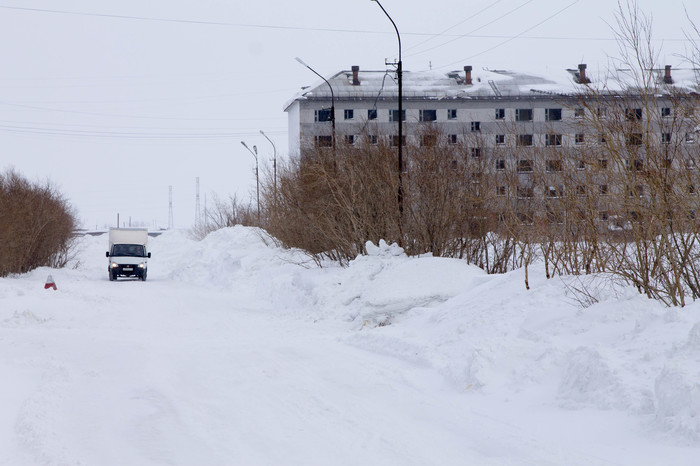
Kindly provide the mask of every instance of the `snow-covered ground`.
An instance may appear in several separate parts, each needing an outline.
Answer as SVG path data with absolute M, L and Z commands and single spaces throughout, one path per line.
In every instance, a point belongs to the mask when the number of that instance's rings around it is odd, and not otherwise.
M 522 271 L 491 277 L 461 261 L 428 257 L 408 258 L 398 248 L 381 244 L 343 269 L 329 264 L 321 269 L 299 252 L 280 249 L 254 229 L 237 227 L 216 232 L 199 243 L 173 230 L 151 240 L 148 282 L 106 279 L 106 237 L 83 237 L 74 267 L 60 270 L 40 269 L 22 276 L 0 279 L 0 465 L 695 465 L 700 459 L 700 304 L 671 310 L 601 278 L 583 283 L 574 278 L 547 280 L 532 270 L 530 292 L 524 289 Z M 585 286 L 598 302 L 585 308 L 574 289 Z M 48 274 L 52 274 L 59 290 L 43 289 Z

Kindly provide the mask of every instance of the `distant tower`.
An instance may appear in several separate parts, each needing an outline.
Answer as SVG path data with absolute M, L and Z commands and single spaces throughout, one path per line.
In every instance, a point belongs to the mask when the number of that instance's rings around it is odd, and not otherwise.
M 200 205 L 200 186 L 199 177 L 196 177 L 196 195 L 195 218 L 195 227 L 199 227 L 200 225 L 201 216 Z
M 168 225 L 168 229 L 172 229 L 174 225 L 173 218 L 173 212 L 172 191 L 172 185 L 170 185 L 169 188 L 169 208 Z

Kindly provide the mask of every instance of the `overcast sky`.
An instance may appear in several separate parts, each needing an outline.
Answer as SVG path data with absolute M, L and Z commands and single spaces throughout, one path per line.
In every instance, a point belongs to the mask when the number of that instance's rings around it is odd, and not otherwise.
M 385 59 L 396 59 L 398 48 L 395 30 L 378 5 L 370 0 L 227 1 L 223 0 L 123 0 L 109 3 L 90 0 L 0 0 L 0 171 L 12 167 L 32 180 L 52 180 L 71 202 L 86 228 L 113 226 L 117 218 L 154 227 L 168 227 L 168 187 L 173 186 L 174 226 L 183 228 L 193 225 L 195 210 L 195 178 L 200 177 L 200 205 L 235 194 L 244 201 L 255 198 L 254 158 L 239 142 L 258 146 L 260 165 L 270 165 L 274 148 L 258 131 L 262 130 L 274 141 L 280 159 L 287 153 L 287 119 L 282 107 L 301 87 L 316 83 L 319 79 L 293 59 L 298 56 L 325 77 L 354 65 L 373 70 L 385 69 Z M 431 0 L 381 0 L 401 32 L 404 70 L 457 70 L 465 66 L 518 69 L 545 74 L 551 69 L 571 68 L 586 62 L 591 73 L 606 69 L 608 57 L 618 55 L 612 31 L 617 3 L 613 0 Z M 653 18 L 659 61 L 677 68 L 690 66 L 683 58 L 689 48 L 683 32 L 690 29 L 681 0 L 639 0 L 640 7 Z M 686 3 L 690 16 L 700 22 L 700 2 Z

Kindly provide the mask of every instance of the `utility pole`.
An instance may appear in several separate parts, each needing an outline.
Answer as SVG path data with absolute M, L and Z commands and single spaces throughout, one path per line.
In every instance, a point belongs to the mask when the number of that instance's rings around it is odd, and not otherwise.
M 173 210 L 172 189 L 172 185 L 170 185 L 169 188 L 169 208 L 168 225 L 168 229 L 172 229 L 173 227 Z
M 200 184 L 199 177 L 196 177 L 196 196 L 195 217 L 195 227 L 199 227 L 200 223 L 200 214 L 201 216 L 200 207 Z

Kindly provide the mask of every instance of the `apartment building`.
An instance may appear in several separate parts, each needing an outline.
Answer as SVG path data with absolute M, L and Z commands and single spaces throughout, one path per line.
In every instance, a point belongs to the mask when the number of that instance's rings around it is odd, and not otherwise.
M 622 147 L 628 171 L 640 172 L 663 165 L 683 172 L 683 189 L 688 194 L 695 194 L 695 168 L 699 166 L 696 141 L 699 128 L 696 111 L 699 77 L 696 69 L 672 70 L 670 66 L 650 71 L 653 79 L 645 90 L 625 83 L 625 69 L 617 72 L 621 80 L 603 79 L 591 76 L 584 63 L 574 68 L 540 74 L 490 69 L 475 70 L 469 65 L 459 71 L 440 73 L 431 71 L 403 73 L 402 116 L 398 111 L 398 87 L 395 73 L 390 71 L 362 71 L 355 66 L 303 90 L 284 106 L 288 115 L 290 152 L 302 155 L 307 148 L 382 143 L 398 145 L 398 119 L 403 122 L 404 144 L 418 146 L 438 143 L 459 147 L 478 163 L 470 177 L 472 181 L 490 174 L 490 194 L 510 199 L 523 206 L 520 218 L 525 222 L 533 217 L 533 211 L 544 211 L 566 192 L 583 196 L 596 191 L 600 220 L 608 220 L 610 206 L 606 205 L 605 195 L 616 191 L 640 194 L 646 192 L 642 182 L 614 180 L 607 172 L 609 162 L 607 152 Z M 660 148 L 652 161 L 649 148 L 653 146 Z

